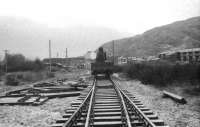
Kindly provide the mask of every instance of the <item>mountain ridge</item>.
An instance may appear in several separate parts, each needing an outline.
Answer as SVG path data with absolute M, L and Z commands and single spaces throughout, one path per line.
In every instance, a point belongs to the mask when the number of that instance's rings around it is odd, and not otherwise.
M 128 33 L 121 33 L 114 29 L 98 26 L 86 26 L 76 25 L 62 28 L 58 27 L 50 27 L 47 25 L 38 23 L 31 20 L 19 17 L 12 17 L 2 16 L 0 19 L 0 50 L 8 49 L 12 53 L 21 53 L 29 58 L 33 58 L 38 57 L 43 58 L 48 57 L 48 41 L 51 40 L 52 44 L 52 57 L 57 57 L 57 52 L 59 53 L 59 57 L 65 57 L 65 48 L 68 48 L 68 52 L 69 56 L 78 56 L 82 55 L 88 51 L 94 49 L 100 45 L 104 42 L 114 39 L 125 37 L 131 35 Z M 3 51 L 0 56 L 3 57 Z
M 173 23 L 162 26 L 156 27 L 152 29 L 146 31 L 142 34 L 133 36 L 132 37 L 124 38 L 118 40 L 114 40 L 115 42 L 115 55 L 120 56 L 129 56 L 142 57 L 146 57 L 154 55 L 154 56 L 161 52 L 169 50 L 173 50 L 189 48 L 193 48 L 200 47 L 200 17 L 195 17 L 181 21 L 177 21 Z M 112 43 L 111 41 L 102 45 L 105 49 L 107 51 L 111 51 L 112 49 Z

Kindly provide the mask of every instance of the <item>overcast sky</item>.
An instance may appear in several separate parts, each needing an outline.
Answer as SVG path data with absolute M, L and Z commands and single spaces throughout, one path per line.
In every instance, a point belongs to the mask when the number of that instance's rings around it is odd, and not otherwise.
M 39 23 L 46 24 L 50 27 L 63 27 L 83 25 L 86 26 L 91 26 L 106 27 L 117 30 L 121 32 L 131 33 L 132 35 L 141 33 L 149 29 L 159 26 L 171 23 L 175 21 L 182 20 L 200 15 L 200 0 L 0 0 L 0 16 L 15 16 L 30 19 L 34 21 Z
M 200 15 L 200 0 L 0 0 L 0 16 L 19 16 L 31 19 L 38 22 L 47 24 L 51 27 L 60 27 L 72 25 L 89 25 L 102 26 L 116 29 L 121 32 L 129 32 L 135 34 L 143 32 L 151 28 L 162 25 L 170 23 L 174 21 L 181 20 Z

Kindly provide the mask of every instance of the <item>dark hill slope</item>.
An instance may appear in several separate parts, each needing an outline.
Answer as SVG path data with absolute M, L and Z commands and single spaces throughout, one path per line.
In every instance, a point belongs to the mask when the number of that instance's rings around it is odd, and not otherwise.
M 200 47 L 200 17 L 196 17 L 187 20 L 175 22 L 171 24 L 155 28 L 145 32 L 143 34 L 134 36 L 129 38 L 119 39 L 121 40 L 115 40 L 115 50 L 116 55 L 123 56 L 137 56 L 141 57 L 145 56 L 156 55 L 162 51 L 171 50 Z M 112 44 L 111 42 L 107 42 L 102 46 L 108 50 L 112 51 Z

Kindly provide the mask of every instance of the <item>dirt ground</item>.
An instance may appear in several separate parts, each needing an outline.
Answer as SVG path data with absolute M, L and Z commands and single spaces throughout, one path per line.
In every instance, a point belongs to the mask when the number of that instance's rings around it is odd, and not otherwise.
M 165 121 L 165 123 L 171 127 L 200 127 L 200 94 L 198 95 L 192 95 L 185 92 L 186 89 L 190 89 L 186 86 L 182 85 L 169 86 L 171 87 L 158 88 L 154 87 L 155 86 L 141 84 L 139 81 L 130 80 L 128 81 L 120 81 L 122 87 L 126 88 L 126 89 L 138 98 L 142 103 L 153 111 L 158 114 L 159 118 Z M 175 93 L 186 98 L 187 102 L 187 104 L 180 104 L 176 102 L 169 98 L 163 98 L 163 95 L 162 90 L 167 90 Z
M 66 98 L 52 99 L 48 101 L 44 104 L 40 106 L 1 106 L 0 109 L 0 127 L 48 127 L 57 119 L 62 117 L 62 113 L 63 114 L 65 109 L 70 106 L 70 102 L 76 99 L 76 97 L 68 97 Z
M 0 127 L 48 127 L 56 121 L 54 120 L 61 118 L 63 114 L 65 109 L 69 107 L 71 102 L 77 99 L 77 97 L 68 97 L 64 98 L 59 98 L 51 99 L 46 102 L 42 105 L 38 106 L 0 106 Z M 56 73 L 56 77 L 51 79 L 46 79 L 49 80 L 54 80 L 64 78 L 66 78 L 70 80 L 74 80 L 78 78 L 80 76 L 85 75 L 86 71 L 82 71 L 78 73 L 76 72 L 68 72 L 70 73 L 62 72 Z M 0 94 L 2 94 L 9 90 L 14 90 L 16 89 L 29 87 L 29 85 L 15 86 L 17 87 L 10 86 L 6 86 L 1 82 L 0 90 Z

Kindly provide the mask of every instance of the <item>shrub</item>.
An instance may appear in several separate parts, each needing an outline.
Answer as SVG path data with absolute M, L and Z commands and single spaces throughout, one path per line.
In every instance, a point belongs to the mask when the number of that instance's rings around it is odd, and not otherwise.
M 34 60 L 30 60 L 25 58 L 22 54 L 8 54 L 7 57 L 7 68 L 8 72 L 24 71 L 39 71 L 43 69 L 44 69 L 44 65 L 43 64 L 38 58 Z M 5 59 L 4 60 L 5 62 Z
M 192 84 L 199 83 L 200 81 L 200 65 L 196 64 L 183 64 L 185 65 L 177 64 L 166 63 L 160 62 L 153 63 L 143 62 L 145 63 L 140 63 L 128 65 L 123 67 L 123 71 L 128 74 L 129 77 L 140 80 L 141 82 L 145 84 L 149 84 L 164 85 L 169 84 L 175 81 L 182 82 L 189 82 Z

